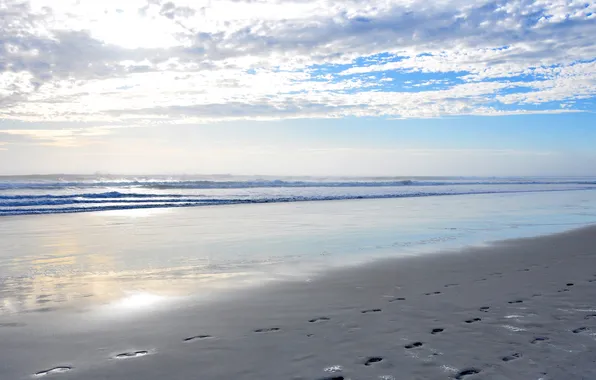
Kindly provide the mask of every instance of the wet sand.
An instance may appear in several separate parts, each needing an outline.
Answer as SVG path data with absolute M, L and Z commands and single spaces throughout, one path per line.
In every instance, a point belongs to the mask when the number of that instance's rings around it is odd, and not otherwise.
M 35 376 L 51 379 L 314 379 L 596 379 L 596 226 L 568 232 L 539 238 L 504 241 L 485 247 L 380 261 L 367 265 L 325 272 L 305 281 L 279 282 L 248 291 L 227 294 L 217 301 L 168 308 L 157 311 L 102 319 L 85 314 L 40 313 L 5 315 L 0 318 L 0 379 L 23 379 Z

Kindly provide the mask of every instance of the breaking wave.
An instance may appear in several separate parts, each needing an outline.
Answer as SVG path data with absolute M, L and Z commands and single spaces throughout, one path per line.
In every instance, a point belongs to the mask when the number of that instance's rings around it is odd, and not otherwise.
M 358 199 L 373 199 L 508 193 L 583 190 L 596 190 L 596 180 L 592 178 L 563 179 L 475 178 L 417 178 L 301 179 L 240 179 L 236 178 L 216 179 L 128 178 L 108 179 L 90 176 L 83 178 L 12 177 L 0 179 L 0 216 L 14 215 L 64 213 L 151 208 L 182 207 L 262 203 L 320 201 Z

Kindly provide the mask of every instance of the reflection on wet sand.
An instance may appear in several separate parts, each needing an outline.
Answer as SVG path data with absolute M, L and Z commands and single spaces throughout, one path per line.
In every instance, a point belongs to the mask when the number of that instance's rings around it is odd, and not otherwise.
M 149 302 L 148 294 L 152 297 L 168 298 L 192 295 L 200 297 L 208 294 L 216 288 L 224 288 L 233 284 L 244 284 L 251 281 L 252 273 L 239 270 L 220 273 L 207 263 L 195 263 L 191 266 L 174 266 L 153 268 L 149 260 L 143 269 L 127 268 L 126 255 L 120 255 L 119 243 L 114 244 L 117 237 L 123 238 L 126 234 L 122 229 L 109 228 L 105 237 L 106 246 L 99 244 L 98 232 L 89 233 L 89 227 L 97 227 L 96 222 L 64 225 L 50 225 L 47 231 L 39 231 L 28 223 L 33 219 L 20 219 L 28 233 L 25 239 L 12 239 L 7 241 L 8 246 L 4 253 L 19 252 L 20 255 L 0 257 L 0 315 L 19 313 L 46 312 L 62 309 L 81 311 L 100 305 L 119 304 L 137 305 Z M 125 224 L 130 227 L 132 220 L 127 219 Z
M 208 296 L 212 291 L 228 288 L 231 284 L 240 285 L 254 283 L 255 276 L 249 272 L 225 273 L 199 273 L 196 268 L 173 268 L 149 271 L 115 272 L 99 274 L 84 274 L 22 277 L 6 279 L 2 284 L 0 290 L 0 314 L 39 312 L 45 312 L 61 309 L 83 311 L 99 305 L 120 305 L 124 307 L 151 303 L 159 299 L 189 296 Z

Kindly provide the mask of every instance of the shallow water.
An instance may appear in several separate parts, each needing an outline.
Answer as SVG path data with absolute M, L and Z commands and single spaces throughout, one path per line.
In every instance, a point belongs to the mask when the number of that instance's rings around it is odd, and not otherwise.
M 4 244 L 0 254 L 0 314 L 52 312 L 58 310 L 81 311 L 155 307 L 185 300 L 217 297 L 222 292 L 289 278 L 306 278 L 330 267 L 356 264 L 384 257 L 421 254 L 473 245 L 501 239 L 541 235 L 596 223 L 596 190 L 508 194 L 461 195 L 456 197 L 435 197 L 215 206 L 191 208 L 124 210 L 69 214 L 56 214 L 33 216 L 9 216 L 0 218 L 0 240 Z

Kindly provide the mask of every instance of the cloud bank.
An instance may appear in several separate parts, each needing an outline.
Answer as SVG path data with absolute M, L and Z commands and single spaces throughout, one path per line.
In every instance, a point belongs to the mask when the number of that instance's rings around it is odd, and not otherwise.
M 593 111 L 596 92 L 596 3 L 592 1 L 558 0 L 466 1 L 386 0 L 218 0 L 194 1 L 132 0 L 128 1 L 0 0 L 0 119 L 30 122 L 49 121 L 87 122 L 118 125 L 204 123 L 229 120 L 268 120 L 298 118 L 339 118 L 351 116 L 402 118 L 422 118 L 458 115 L 494 115 Z

